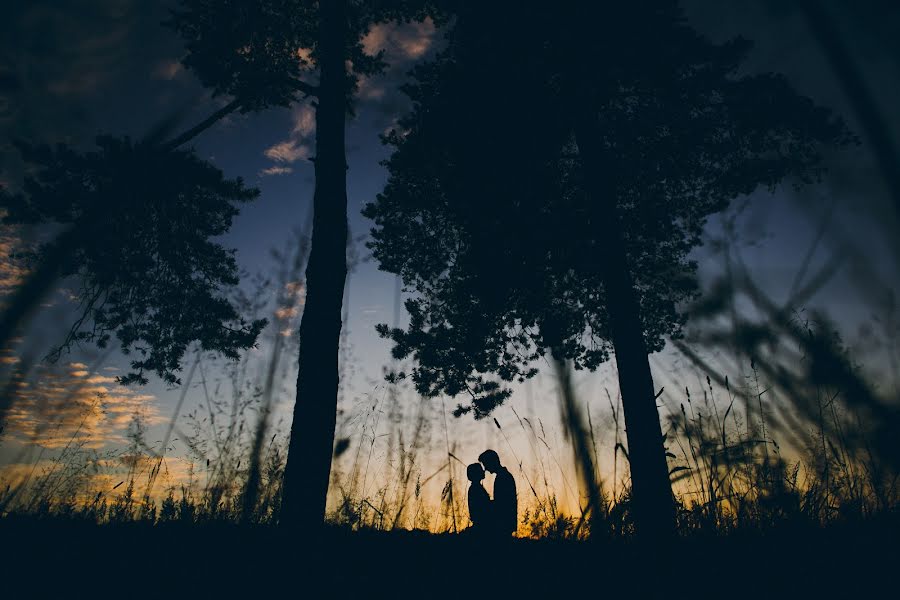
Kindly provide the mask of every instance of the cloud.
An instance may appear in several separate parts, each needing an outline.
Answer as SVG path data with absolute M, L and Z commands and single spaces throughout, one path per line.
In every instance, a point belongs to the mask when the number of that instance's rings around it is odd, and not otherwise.
M 299 48 L 297 51 L 297 56 L 300 61 L 302 65 L 307 65 L 311 64 L 312 58 L 312 48 Z
M 273 166 L 261 170 L 259 173 L 262 176 L 269 176 L 278 175 L 289 174 L 293 172 L 293 168 L 284 166 Z
M 401 23 L 393 22 L 380 24 L 373 27 L 363 39 L 363 48 L 366 53 L 372 55 L 383 52 L 386 60 L 390 63 L 405 61 L 417 60 L 423 57 L 433 45 L 436 32 L 434 24 L 429 18 L 420 23 Z
M 170 60 L 158 63 L 154 69 L 152 74 L 154 78 L 170 81 L 180 76 L 184 71 L 183 65 L 177 60 Z
M 379 78 L 373 78 L 369 77 L 360 80 L 358 88 L 358 97 L 363 100 L 370 100 L 377 101 L 383 99 L 387 91 L 385 83 Z
M 306 294 L 305 285 L 303 281 L 293 281 L 285 284 L 285 289 L 288 295 L 292 297 L 296 298 L 302 301 Z
M 303 139 L 309 139 L 315 132 L 315 111 L 311 106 L 304 104 L 294 109 L 292 113 L 292 121 L 293 123 L 292 134 Z
M 21 284 L 28 272 L 23 260 L 17 258 L 17 254 L 26 249 L 23 243 L 16 233 L 15 228 L 8 226 L 0 226 L 0 298 L 10 293 Z
M 293 168 L 285 166 L 311 156 L 315 126 L 315 113 L 313 108 L 307 105 L 301 105 L 293 110 L 291 117 L 291 130 L 288 138 L 271 146 L 264 151 L 264 156 L 276 163 L 259 171 L 261 176 L 267 176 L 287 174 L 293 172 Z
M 292 163 L 309 156 L 309 149 L 293 140 L 288 140 L 276 144 L 268 148 L 264 151 L 264 155 L 268 158 L 278 163 Z
M 295 306 L 288 307 L 283 307 L 276 309 L 275 314 L 277 320 L 282 321 L 289 320 L 299 314 L 299 307 Z
M 109 445 L 126 443 L 126 430 L 136 416 L 149 426 L 167 421 L 160 414 L 154 396 L 115 384 L 115 378 L 90 372 L 80 363 L 71 363 L 71 370 L 60 373 L 46 372 L 19 387 L 7 416 L 7 433 L 16 441 L 51 449 L 57 449 L 74 445 L 89 449 L 96 449 Z
M 359 82 L 358 95 L 360 102 L 360 113 L 366 112 L 372 119 L 371 125 L 379 129 L 387 128 L 409 109 L 409 100 L 400 91 L 400 87 L 407 79 L 413 63 L 423 61 L 431 54 L 439 49 L 441 38 L 431 19 L 419 23 L 385 23 L 374 26 L 363 39 L 363 48 L 369 54 L 381 53 L 387 65 L 383 73 L 367 78 L 361 78 Z
M 285 283 L 284 290 L 284 296 L 281 297 L 281 303 L 275 311 L 275 318 L 276 324 L 279 328 L 279 335 L 286 337 L 291 337 L 299 325 L 298 320 L 303 311 L 305 303 L 306 289 L 303 281 L 294 281 Z

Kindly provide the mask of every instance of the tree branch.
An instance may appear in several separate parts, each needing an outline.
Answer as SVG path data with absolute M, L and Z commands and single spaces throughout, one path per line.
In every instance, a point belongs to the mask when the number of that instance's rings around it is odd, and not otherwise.
M 175 150 L 180 146 L 189 141 L 240 107 L 240 101 L 235 99 L 193 127 L 187 130 L 172 140 L 162 145 L 163 149 L 167 151 Z

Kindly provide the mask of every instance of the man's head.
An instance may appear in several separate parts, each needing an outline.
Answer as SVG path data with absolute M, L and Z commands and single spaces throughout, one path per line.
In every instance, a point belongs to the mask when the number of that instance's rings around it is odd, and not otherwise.
M 476 483 L 483 480 L 485 476 L 484 470 L 480 463 L 474 463 L 467 466 L 467 476 L 470 482 Z
M 481 453 L 478 458 L 479 462 L 484 465 L 485 469 L 493 474 L 496 474 L 498 470 L 502 467 L 497 452 L 491 449 L 488 449 Z

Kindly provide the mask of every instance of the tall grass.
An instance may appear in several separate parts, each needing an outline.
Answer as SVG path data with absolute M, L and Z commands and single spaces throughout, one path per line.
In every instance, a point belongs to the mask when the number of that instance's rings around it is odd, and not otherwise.
M 870 448 L 854 448 L 849 439 L 862 436 L 857 418 L 823 390 L 822 422 L 807 435 L 810 444 L 793 453 L 786 453 L 765 416 L 772 398 L 748 418 L 730 381 L 719 387 L 709 377 L 704 390 L 685 389 L 677 410 L 666 416 L 667 443 L 680 532 L 720 533 L 798 523 L 820 526 L 839 521 L 863 519 L 898 509 L 898 478 Z M 5 513 L 63 517 L 100 522 L 239 521 L 277 523 L 286 441 L 278 432 L 269 436 L 259 452 L 245 416 L 261 403 L 259 394 L 229 399 L 237 420 L 220 422 L 226 403 L 212 393 L 197 408 L 187 412 L 176 429 L 188 448 L 189 472 L 186 480 L 172 482 L 165 473 L 170 460 L 147 442 L 145 429 L 139 418 L 130 426 L 128 447 L 116 453 L 99 454 L 74 443 L 37 472 L 22 491 L 9 481 L 0 498 Z M 356 431 L 339 441 L 348 469 L 335 469 L 333 491 L 338 499 L 328 517 L 332 523 L 352 529 L 422 529 L 434 532 L 454 532 L 466 528 L 465 486 L 451 440 L 447 437 L 437 452 L 448 454 L 446 462 L 431 473 L 418 466 L 432 440 L 425 434 L 428 411 L 424 403 L 417 407 L 418 417 L 410 423 L 411 437 L 396 423 L 396 441 L 389 453 L 377 445 L 385 437 L 383 401 L 387 394 L 382 387 L 357 406 Z M 561 462 L 542 424 L 517 415 L 513 423 L 531 451 L 510 467 L 519 482 L 521 536 L 540 538 L 619 537 L 631 533 L 628 475 L 619 484 L 578 491 L 571 478 L 579 470 Z M 562 511 L 549 471 L 557 470 L 570 497 L 581 498 L 581 508 L 571 515 Z M 617 442 L 606 460 L 627 473 L 627 450 Z M 249 492 L 250 460 L 260 455 L 255 492 Z M 610 418 L 608 438 L 620 439 L 622 426 Z M 754 363 L 748 389 L 757 390 L 758 369 Z M 111 475 L 125 466 L 124 476 L 114 483 Z M 426 494 L 428 486 L 439 493 Z

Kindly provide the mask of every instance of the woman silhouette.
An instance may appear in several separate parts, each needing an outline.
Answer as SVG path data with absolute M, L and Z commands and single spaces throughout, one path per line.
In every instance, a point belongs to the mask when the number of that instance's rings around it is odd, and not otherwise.
M 485 472 L 480 463 L 472 463 L 467 468 L 467 476 L 471 484 L 468 491 L 468 506 L 470 519 L 473 524 L 472 529 L 473 533 L 485 534 L 492 529 L 492 503 L 488 493 L 482 485 L 482 481 L 485 476 Z

